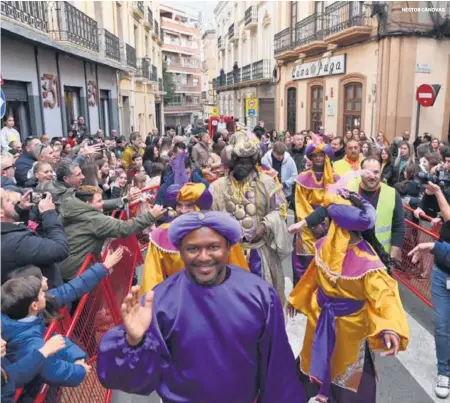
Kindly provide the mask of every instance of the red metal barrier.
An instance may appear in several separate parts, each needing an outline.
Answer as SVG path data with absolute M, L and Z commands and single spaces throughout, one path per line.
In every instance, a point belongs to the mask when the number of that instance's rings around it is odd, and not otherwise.
M 92 291 L 81 298 L 72 319 L 67 309 L 63 308 L 60 312 L 62 316 L 60 320 L 51 323 L 46 331 L 45 340 L 49 339 L 55 332 L 67 336 L 87 354 L 87 363 L 92 366 L 92 370 L 80 386 L 74 388 L 66 387 L 52 387 L 44 384 L 34 403 L 50 403 L 57 402 L 77 403 L 110 402 L 112 392 L 103 388 L 98 379 L 96 370 L 97 350 L 102 335 L 108 330 L 121 323 L 120 304 L 130 289 L 136 264 L 142 261 L 140 250 L 135 236 L 124 239 L 116 239 L 110 242 L 107 248 L 114 249 L 124 246 L 125 250 L 122 260 L 114 268 L 112 273 L 108 276 Z M 79 275 L 96 262 L 92 255 L 88 255 L 78 273 Z M 20 391 L 17 391 L 16 400 L 20 395 Z
M 428 230 L 422 226 L 408 219 L 405 220 L 407 228 L 404 241 L 401 252 L 401 268 L 393 271 L 393 276 L 424 302 L 431 307 L 431 272 L 433 265 L 434 259 L 431 254 L 425 255 L 422 260 L 415 264 L 412 263 L 411 258 L 407 256 L 412 249 L 420 243 L 436 241 L 439 237 L 438 233 L 439 227 Z M 431 222 L 432 218 L 422 214 L 421 219 L 425 221 Z M 413 211 L 410 207 L 405 207 L 406 211 L 412 213 Z

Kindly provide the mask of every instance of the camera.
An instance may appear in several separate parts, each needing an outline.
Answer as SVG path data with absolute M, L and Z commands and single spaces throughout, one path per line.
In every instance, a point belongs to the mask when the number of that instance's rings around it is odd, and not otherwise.
M 432 183 L 437 185 L 443 189 L 448 188 L 450 184 L 450 175 L 448 172 L 440 170 L 436 174 L 432 174 L 424 172 L 420 172 L 415 176 L 414 180 L 421 185 L 425 185 L 429 183 Z
M 32 192 L 31 194 L 30 192 L 30 202 L 34 204 L 38 204 L 41 200 L 46 198 L 47 194 L 45 193 Z

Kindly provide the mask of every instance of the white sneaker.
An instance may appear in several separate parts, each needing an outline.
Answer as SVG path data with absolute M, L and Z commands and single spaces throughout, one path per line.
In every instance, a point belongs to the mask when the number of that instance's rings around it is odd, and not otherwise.
M 444 399 L 448 397 L 450 393 L 450 378 L 446 376 L 440 375 L 438 375 L 437 383 L 436 384 L 435 389 L 435 393 L 437 397 L 442 398 Z

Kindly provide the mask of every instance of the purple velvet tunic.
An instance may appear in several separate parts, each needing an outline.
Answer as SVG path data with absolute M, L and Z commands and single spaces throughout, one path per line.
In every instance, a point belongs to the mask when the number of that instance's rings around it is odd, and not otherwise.
M 211 287 L 201 286 L 192 281 L 184 270 L 168 278 L 154 289 L 153 321 L 141 345 L 135 348 L 127 344 L 123 325 L 109 330 L 100 341 L 97 369 L 99 379 L 105 387 L 143 395 L 147 395 L 156 390 L 165 403 L 278 403 L 306 403 L 303 389 L 297 376 L 294 358 L 287 337 L 281 304 L 275 290 L 262 279 L 238 267 L 231 267 L 230 276 L 220 285 Z

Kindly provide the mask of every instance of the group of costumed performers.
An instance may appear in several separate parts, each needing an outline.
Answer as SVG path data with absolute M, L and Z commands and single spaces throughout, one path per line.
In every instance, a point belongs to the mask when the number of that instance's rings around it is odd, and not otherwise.
M 174 160 L 173 169 L 174 183 L 167 188 L 164 193 L 164 201 L 163 206 L 167 209 L 166 222 L 154 229 L 150 234 L 150 240 L 145 261 L 141 289 L 141 293 L 145 293 L 151 290 L 158 284 L 168 277 L 178 272 L 184 268 L 184 264 L 180 256 L 179 251 L 170 241 L 168 237 L 168 231 L 172 220 L 178 216 L 193 211 L 210 210 L 213 200 L 212 196 L 207 186 L 203 183 L 193 183 L 187 182 L 188 178 L 187 174 L 184 168 L 184 160 L 187 156 L 186 153 L 180 153 Z M 231 248 L 230 255 L 228 263 L 241 267 L 248 270 L 248 266 L 244 255 L 240 246 L 236 245 Z
M 282 261 L 292 253 L 292 244 L 286 241 L 288 237 L 286 222 L 287 214 L 287 202 L 281 185 L 271 177 L 258 170 L 259 152 L 259 147 L 257 143 L 244 136 L 243 139 L 236 141 L 232 147 L 228 163 L 229 172 L 227 176 L 220 178 L 211 184 L 209 189 L 213 197 L 212 210 L 221 211 L 226 211 L 240 223 L 243 235 L 241 241 L 241 245 L 247 260 L 251 272 L 261 277 L 274 287 L 284 305 L 285 301 L 284 278 L 282 267 Z
M 323 205 L 325 193 L 328 186 L 335 183 L 338 178 L 333 172 L 331 161 L 333 153 L 330 145 L 324 144 L 318 136 L 315 136 L 314 140 L 305 150 L 306 156 L 312 163 L 311 168 L 299 174 L 296 179 L 295 206 L 297 221 L 303 220 L 317 208 Z M 303 227 L 299 236 L 294 238 L 294 251 L 292 255 L 293 273 L 293 283 L 296 284 L 303 274 L 309 265 L 315 253 L 315 241 L 326 234 L 328 228 L 327 221 L 313 228 Z
M 394 263 L 375 236 L 376 211 L 371 204 L 356 193 L 344 190 L 349 180 L 355 178 L 355 173 L 351 172 L 329 187 L 323 195 L 323 203 L 304 219 L 289 227 L 289 232 L 294 233 L 307 227 L 312 228 L 328 219 L 330 223 L 327 234 L 315 243 L 315 252 L 312 261 L 289 297 L 289 310 L 291 315 L 300 312 L 307 316 L 307 326 L 299 361 L 299 375 L 308 398 L 315 397 L 317 402 L 350 403 L 376 403 L 376 386 L 373 351 L 383 351 L 382 356 L 395 355 L 408 346 L 409 331 L 406 316 L 400 299 L 397 282 L 391 278 L 386 269 Z

